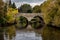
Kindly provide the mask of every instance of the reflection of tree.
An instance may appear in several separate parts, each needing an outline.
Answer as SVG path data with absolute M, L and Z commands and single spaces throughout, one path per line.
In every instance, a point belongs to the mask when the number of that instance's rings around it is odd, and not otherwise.
M 4 40 L 3 30 L 0 28 L 0 40 Z
M 60 28 L 59 30 L 51 27 L 45 26 L 45 28 L 43 28 L 42 33 L 43 40 L 60 40 Z
M 5 32 L 6 38 L 10 40 L 14 37 L 15 37 L 15 27 L 13 25 L 12 27 L 8 27 Z

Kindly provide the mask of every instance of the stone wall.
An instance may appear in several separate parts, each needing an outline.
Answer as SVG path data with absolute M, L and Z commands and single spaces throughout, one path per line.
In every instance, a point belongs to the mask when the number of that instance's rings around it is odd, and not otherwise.
M 38 16 L 43 17 L 42 13 L 18 13 L 16 16 L 16 17 L 23 16 L 27 18 L 29 22 L 32 18 L 33 20 L 33 17 Z

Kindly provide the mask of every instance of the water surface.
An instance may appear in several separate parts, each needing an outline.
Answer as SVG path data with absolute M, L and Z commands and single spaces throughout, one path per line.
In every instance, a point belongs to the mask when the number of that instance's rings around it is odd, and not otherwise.
M 14 24 L 13 26 L 11 26 L 4 28 L 1 29 L 2 31 L 0 35 L 2 36 L 1 40 L 42 40 L 42 38 L 41 34 L 39 34 L 33 30 L 30 30 L 30 31 L 26 29 L 19 30 L 15 28 Z

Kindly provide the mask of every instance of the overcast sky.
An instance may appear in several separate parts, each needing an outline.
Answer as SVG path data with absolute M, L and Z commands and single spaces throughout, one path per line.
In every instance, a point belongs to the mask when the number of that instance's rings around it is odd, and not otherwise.
M 30 4 L 33 8 L 35 5 L 39 5 L 45 1 L 43 0 L 11 0 L 12 2 L 16 2 L 15 3 L 17 7 L 17 8 L 24 4 Z

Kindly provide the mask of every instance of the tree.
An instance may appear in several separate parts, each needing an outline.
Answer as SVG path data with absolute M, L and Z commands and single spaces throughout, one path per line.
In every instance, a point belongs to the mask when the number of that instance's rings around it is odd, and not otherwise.
M 0 17 L 3 16 L 4 10 L 4 4 L 2 0 L 0 0 Z
M 21 14 L 22 13 L 32 13 L 32 7 L 28 4 L 23 4 L 23 6 L 22 4 L 20 8 L 18 8 L 18 10 Z
M 7 5 L 7 3 L 5 3 L 2 0 L 0 0 L 0 24 L 4 24 L 8 22 L 9 23 L 13 21 L 15 17 L 14 17 L 16 13 L 18 13 L 18 10 L 17 9 L 15 9 L 10 6 L 7 8 L 8 5 Z M 10 2 L 11 3 L 11 2 Z M 11 5 L 11 4 L 10 5 Z
M 60 21 L 59 23 L 60 17 L 59 19 L 60 15 L 59 17 L 60 13 L 60 7 L 59 9 L 60 5 L 59 2 L 60 4 L 60 0 L 48 0 L 46 1 L 42 4 L 41 9 L 43 13 L 43 16 L 45 17 L 43 17 L 46 24 L 54 24 L 56 26 L 60 26 Z M 52 6 L 51 7 L 51 5 L 52 5 Z
M 16 8 L 16 6 L 14 2 L 12 5 L 12 8 Z
M 9 0 L 9 7 L 11 7 L 15 9 L 16 7 L 15 3 L 13 1 L 13 5 L 11 1 L 12 0 Z
M 11 5 L 11 0 L 9 0 L 9 5 Z
M 18 13 L 18 10 L 13 8 L 8 8 L 7 14 L 6 17 L 6 21 L 9 23 L 14 23 L 16 14 Z
M 9 0 L 9 7 L 13 6 L 11 4 L 11 0 Z
M 4 19 L 3 19 L 5 15 L 4 6 L 4 2 L 1 0 L 0 1 L 0 23 L 4 23 Z
M 36 5 L 33 9 L 33 13 L 41 13 L 41 11 L 40 6 Z
M 0 1 L 0 7 L 4 5 L 4 2 L 1 0 Z

